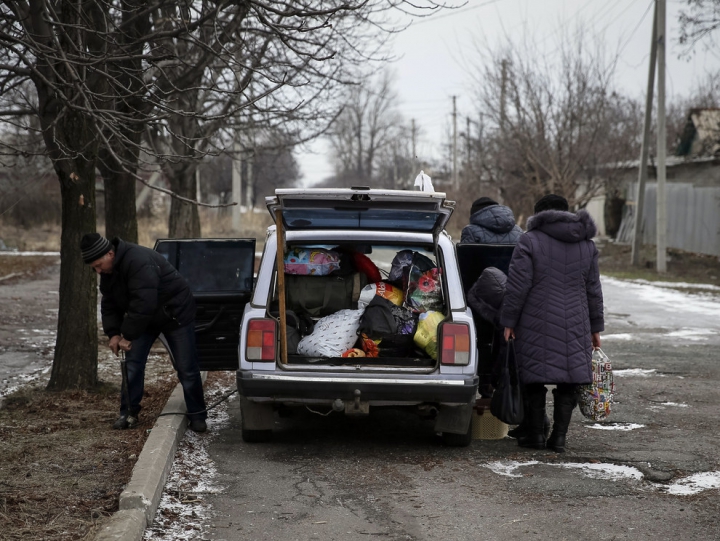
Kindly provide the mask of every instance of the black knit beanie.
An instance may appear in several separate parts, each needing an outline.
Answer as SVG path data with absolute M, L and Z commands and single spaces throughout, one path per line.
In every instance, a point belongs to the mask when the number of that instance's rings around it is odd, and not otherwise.
M 497 205 L 497 202 L 488 197 L 481 197 L 474 201 L 471 207 L 471 215 L 480 210 L 488 206 Z
M 113 248 L 109 240 L 97 233 L 88 233 L 82 237 L 80 246 L 81 248 L 81 252 L 84 263 L 89 264 L 100 258 L 109 252 Z
M 550 210 L 569 211 L 569 206 L 568 202 L 564 197 L 554 194 L 549 194 L 544 196 L 539 200 L 536 203 L 534 207 L 534 213 L 536 214 L 543 211 Z

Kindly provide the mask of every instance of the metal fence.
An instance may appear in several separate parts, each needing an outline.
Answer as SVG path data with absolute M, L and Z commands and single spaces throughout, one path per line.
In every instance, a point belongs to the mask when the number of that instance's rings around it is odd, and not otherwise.
M 668 221 L 667 246 L 691 252 L 720 256 L 720 187 L 696 187 L 690 183 L 667 183 L 666 187 L 667 193 L 667 215 Z M 656 215 L 657 183 L 646 183 L 645 204 L 642 228 L 643 235 L 642 240 L 644 244 L 656 244 Z M 632 242 L 637 183 L 629 185 L 628 201 L 617 238 L 619 242 Z

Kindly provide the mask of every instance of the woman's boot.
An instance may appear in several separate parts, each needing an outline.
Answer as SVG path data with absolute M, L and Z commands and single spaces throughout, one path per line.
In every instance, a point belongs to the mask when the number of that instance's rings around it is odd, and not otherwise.
M 565 452 L 566 437 L 572 414 L 577 402 L 574 389 L 570 392 L 558 392 L 558 389 L 553 390 L 554 400 L 554 419 L 552 432 L 550 436 L 547 440 L 547 448 L 559 453 Z
M 526 386 L 526 392 L 525 396 L 526 400 L 524 409 L 526 426 L 526 434 L 518 437 L 518 446 L 537 449 L 544 449 L 546 445 L 546 440 L 544 423 L 545 415 L 545 398 L 547 390 L 544 385 L 533 385 Z
M 522 419 L 524 420 L 516 427 L 508 431 L 508 436 L 513 438 L 517 438 L 526 436 L 528 432 L 528 427 L 526 419 Z M 551 424 L 548 416 L 545 414 L 544 421 L 544 433 L 546 438 L 549 436 L 551 428 Z

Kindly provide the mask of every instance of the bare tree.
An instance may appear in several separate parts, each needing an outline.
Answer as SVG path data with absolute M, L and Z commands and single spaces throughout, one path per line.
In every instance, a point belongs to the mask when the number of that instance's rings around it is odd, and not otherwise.
M 715 46 L 714 32 L 720 27 L 720 0 L 686 0 L 687 8 L 680 11 L 679 17 L 680 27 L 680 36 L 679 41 L 686 46 L 686 53 L 690 53 L 698 43 L 703 42 L 707 49 L 713 49 Z
M 387 71 L 382 71 L 378 77 L 363 85 L 356 84 L 348 88 L 342 112 L 332 126 L 329 137 L 334 156 L 337 181 L 348 184 L 358 183 L 375 184 L 391 183 L 393 179 L 380 179 L 376 177 L 382 159 L 391 156 L 395 141 L 403 135 L 402 118 L 397 109 L 397 98 L 392 88 L 392 79 Z
M 395 10 L 428 14 L 441 7 L 432 0 L 415 3 L 408 0 L 301 0 L 287 1 L 245 0 L 208 3 L 160 0 L 96 0 L 82 4 L 68 0 L 2 0 L 0 7 L 0 120 L 40 133 L 62 189 L 62 217 L 60 300 L 57 341 L 49 389 L 88 388 L 97 383 L 96 275 L 81 262 L 79 242 L 83 233 L 96 230 L 95 178 L 99 165 L 111 193 L 108 206 L 123 204 L 113 227 L 126 231 L 123 221 L 133 224 L 132 177 L 143 180 L 143 170 L 178 168 L 182 185 L 170 194 L 178 201 L 195 199 L 195 190 L 184 188 L 194 182 L 195 175 L 186 173 L 203 156 L 226 148 L 218 128 L 231 123 L 244 108 L 253 107 L 271 119 L 302 122 L 302 115 L 294 116 L 314 96 L 326 97 L 321 91 L 343 81 L 340 58 L 375 58 L 371 34 L 396 29 L 384 26 L 386 13 Z M 298 88 L 296 99 L 281 103 L 283 116 L 275 114 L 280 92 Z M 1 142 L 5 153 L 23 152 L 6 139 Z M 194 215 L 181 211 L 174 215 L 193 223 Z M 25 93 L 28 84 L 34 89 L 32 99 Z M 166 136 L 164 145 L 159 144 L 158 136 Z
M 557 193 L 566 197 L 573 207 L 583 207 L 604 188 L 608 167 L 624 160 L 636 158 L 638 142 L 634 115 L 625 115 L 624 99 L 613 89 L 615 59 L 605 59 L 600 44 L 589 50 L 586 45 L 587 40 L 578 36 L 563 41 L 555 55 L 542 55 L 532 44 L 521 47 L 509 42 L 502 50 L 489 51 L 485 56 L 485 64 L 477 70 L 478 101 L 483 117 L 489 122 L 484 139 L 481 168 L 483 178 L 498 189 L 504 200 L 520 214 L 528 215 L 534 201 L 546 193 Z

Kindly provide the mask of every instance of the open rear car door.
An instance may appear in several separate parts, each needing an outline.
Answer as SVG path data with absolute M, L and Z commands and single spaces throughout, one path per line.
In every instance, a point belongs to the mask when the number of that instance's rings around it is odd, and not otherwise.
M 241 322 L 244 309 L 252 294 L 255 262 L 255 239 L 159 239 L 155 245 L 155 250 L 164 256 L 189 283 L 197 304 L 196 329 L 197 347 L 201 370 L 238 370 L 238 350 Z

